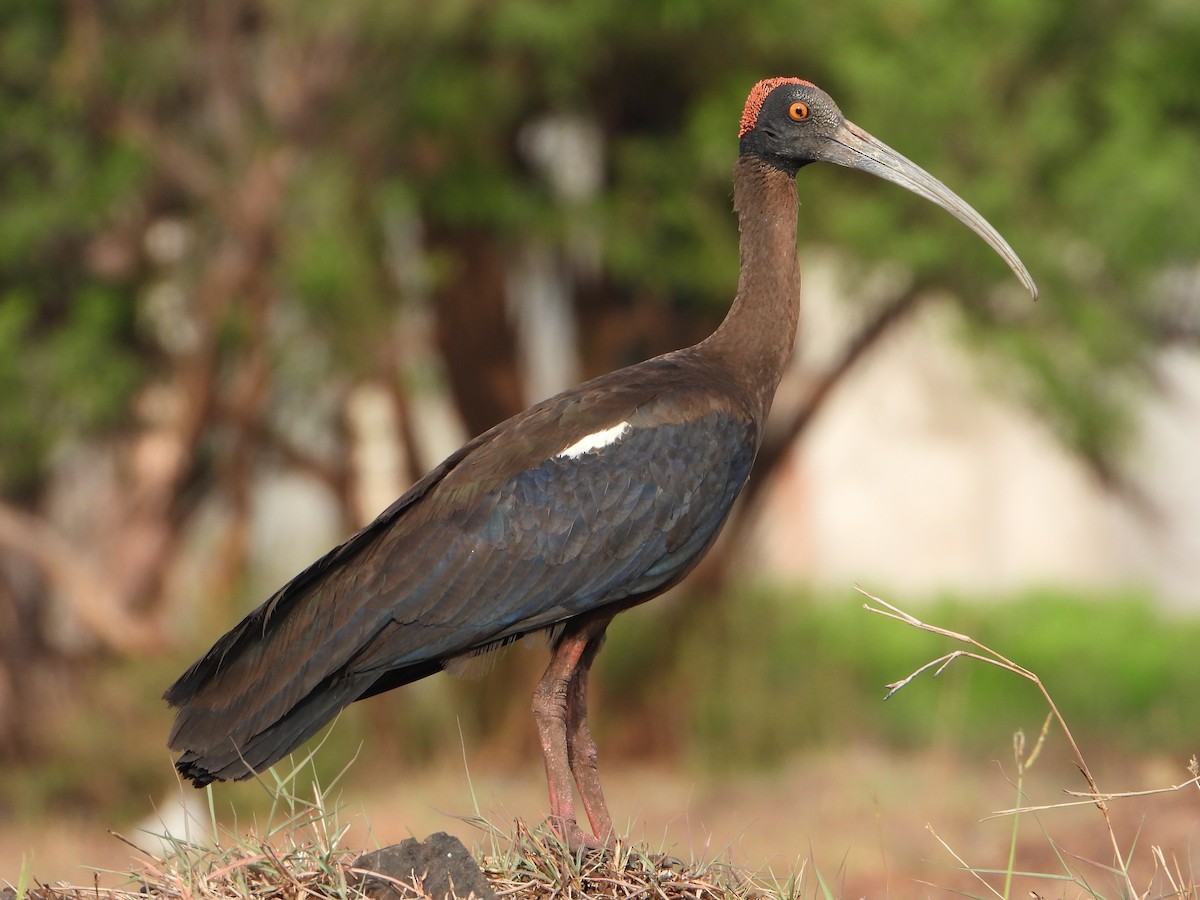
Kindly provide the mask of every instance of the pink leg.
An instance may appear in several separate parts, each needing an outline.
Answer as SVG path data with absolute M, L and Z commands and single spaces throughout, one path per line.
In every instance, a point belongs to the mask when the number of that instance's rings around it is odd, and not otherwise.
M 549 792 L 551 824 L 572 849 L 601 846 L 603 841 L 583 833 L 576 820 L 573 790 L 576 770 L 588 771 L 588 764 L 574 762 L 574 755 L 582 753 L 583 760 L 590 756 L 590 778 L 586 789 L 580 784 L 586 810 L 595 829 L 598 821 L 604 826 L 605 838 L 611 830 L 595 770 L 595 749 L 590 737 L 580 738 L 580 732 L 586 736 L 586 706 L 582 701 L 586 692 L 586 671 L 598 648 L 610 618 L 588 621 L 575 628 L 569 626 L 554 648 L 551 660 L 533 695 L 532 709 L 539 732 L 545 762 Z
M 587 722 L 587 692 L 590 667 L 603 642 L 604 635 L 602 629 L 600 634 L 589 640 L 568 687 L 566 729 L 568 762 L 594 835 L 603 844 L 609 844 L 614 837 L 611 819 L 603 794 L 597 769 L 597 749 Z

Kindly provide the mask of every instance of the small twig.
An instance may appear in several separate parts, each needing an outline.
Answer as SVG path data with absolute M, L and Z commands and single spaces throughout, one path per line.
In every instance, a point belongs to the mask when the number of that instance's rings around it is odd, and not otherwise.
M 265 853 L 252 854 L 213 870 L 206 875 L 211 880 L 217 880 L 237 869 L 242 868 L 270 859 L 275 862 L 280 872 L 285 872 L 284 868 L 273 852 L 269 858 Z
M 966 863 L 948 843 L 940 837 L 931 825 L 927 823 L 926 828 L 934 837 L 959 864 L 963 869 L 971 874 L 993 894 L 1001 900 L 1004 900 L 1003 895 L 984 879 L 981 874 L 972 867 Z
M 156 862 L 162 863 L 162 860 L 154 856 L 144 849 L 122 834 L 111 829 L 107 829 L 108 834 L 129 847 L 135 850 L 140 854 L 148 856 Z
M 967 658 L 1011 670 L 1009 666 L 1005 665 L 997 660 L 974 653 L 970 651 L 957 650 L 928 662 L 900 681 L 887 684 L 888 691 L 883 700 L 889 699 L 897 692 L 921 674 L 936 666 L 933 676 L 937 677 L 948 667 L 950 663 L 959 658 Z
M 937 675 L 951 662 L 960 656 L 976 659 L 1012 672 L 1032 682 L 1038 689 L 1063 732 L 1072 751 L 1077 765 L 1089 788 L 1089 803 L 1094 803 L 1103 816 L 1117 864 L 1124 878 L 1131 897 L 1138 896 L 1129 872 L 1128 864 L 1121 851 L 1105 799 L 1107 795 L 1101 792 L 1071 731 L 1053 699 L 1037 675 L 969 636 L 929 624 L 856 586 L 856 590 L 879 606 L 864 603 L 864 610 L 900 621 L 913 627 L 969 644 L 985 655 L 964 651 L 955 651 L 926 664 L 901 681 L 888 685 L 889 697 L 921 673 L 935 666 Z
M 1200 776 L 1182 783 L 1162 788 L 1134 791 L 1095 794 L 1063 789 L 1065 794 L 1086 799 L 1044 805 L 1001 810 L 990 813 L 984 820 L 1023 812 L 1036 811 L 1043 811 L 1092 805 L 1100 801 L 1107 801 L 1171 793 L 1180 791 L 1194 785 L 1200 786 Z

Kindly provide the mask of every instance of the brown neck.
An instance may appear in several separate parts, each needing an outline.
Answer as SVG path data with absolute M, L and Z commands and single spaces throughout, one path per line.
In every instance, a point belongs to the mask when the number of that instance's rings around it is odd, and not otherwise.
M 797 257 L 797 223 L 798 201 L 794 178 L 751 157 L 742 156 L 735 165 L 734 206 L 739 218 L 740 242 L 740 273 L 737 295 L 722 325 L 699 347 L 714 356 L 750 390 L 762 422 L 770 408 L 773 396 L 791 355 L 795 343 L 800 301 L 800 275 Z

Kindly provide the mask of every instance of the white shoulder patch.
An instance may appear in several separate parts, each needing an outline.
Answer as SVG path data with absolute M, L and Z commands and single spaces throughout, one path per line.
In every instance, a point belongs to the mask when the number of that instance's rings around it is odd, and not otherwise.
M 588 435 L 568 446 L 556 454 L 556 458 L 576 458 L 585 453 L 596 450 L 617 442 L 623 436 L 632 428 L 628 421 L 623 421 L 611 427 Z

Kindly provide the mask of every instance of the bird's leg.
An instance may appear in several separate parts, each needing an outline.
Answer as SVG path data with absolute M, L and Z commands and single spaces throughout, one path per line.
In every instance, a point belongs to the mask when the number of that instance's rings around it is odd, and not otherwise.
M 549 792 L 551 824 L 572 849 L 601 846 L 597 838 L 583 834 L 576 820 L 573 791 L 572 767 L 568 747 L 568 708 L 572 682 L 592 640 L 601 638 L 608 620 L 591 620 L 573 628 L 569 625 L 554 647 L 551 660 L 533 695 L 532 708 L 539 733 L 545 762 Z
M 597 749 L 587 721 L 587 695 L 590 666 L 603 643 L 604 629 L 610 620 L 605 620 L 598 634 L 589 640 L 568 686 L 566 727 L 567 749 L 569 765 L 594 834 L 602 843 L 608 844 L 614 837 L 611 819 L 603 794 L 597 769 Z

